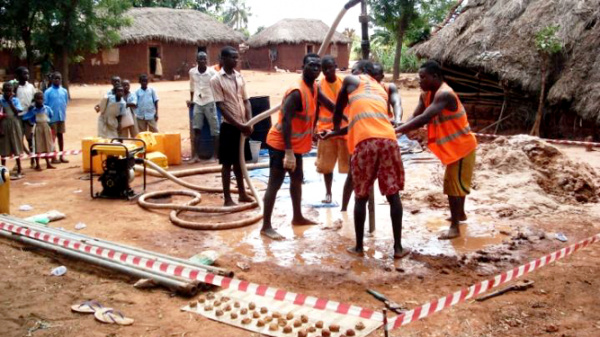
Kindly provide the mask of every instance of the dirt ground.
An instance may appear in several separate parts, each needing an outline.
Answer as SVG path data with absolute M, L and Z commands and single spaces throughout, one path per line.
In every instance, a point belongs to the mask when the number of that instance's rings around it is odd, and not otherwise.
M 238 278 L 287 290 L 379 310 L 383 305 L 365 292 L 367 288 L 375 289 L 408 308 L 413 308 L 565 246 L 554 238 L 554 233 L 563 232 L 571 244 L 599 232 L 600 206 L 594 202 L 582 203 L 548 194 L 539 178 L 545 168 L 530 174 L 521 184 L 531 188 L 525 190 L 515 182 L 514 162 L 496 164 L 497 158 L 505 158 L 494 144 L 482 145 L 476 189 L 467 203 L 468 220 L 461 228 L 463 237 L 450 241 L 438 241 L 437 235 L 447 224 L 446 202 L 441 192 L 442 167 L 427 152 L 406 160 L 406 188 L 403 194 L 404 217 L 403 244 L 414 252 L 408 258 L 396 262 L 391 257 L 391 229 L 387 204 L 381 196 L 376 198 L 377 230 L 366 239 L 367 253 L 364 258 L 349 256 L 344 250 L 354 242 L 352 213 L 340 213 L 339 208 L 312 208 L 324 195 L 322 178 L 313 170 L 314 157 L 305 161 L 304 213 L 321 221 L 317 226 L 298 228 L 290 227 L 290 200 L 285 186 L 279 193 L 273 220 L 275 226 L 287 239 L 278 243 L 260 237 L 258 224 L 239 229 L 216 232 L 193 231 L 174 226 L 169 222 L 167 212 L 150 212 L 142 209 L 133 201 L 90 199 L 88 181 L 82 180 L 81 157 L 73 156 L 57 170 L 38 172 L 26 168 L 26 178 L 11 184 L 11 209 L 14 216 L 25 217 L 55 209 L 67 214 L 67 218 L 49 225 L 75 231 L 75 224 L 82 222 L 88 226 L 81 233 L 184 258 L 211 249 L 219 254 L 218 265 L 233 270 Z M 139 290 L 132 286 L 136 279 L 7 240 L 0 239 L 0 256 L 4 271 L 0 274 L 0 336 L 254 336 L 258 335 L 178 310 L 189 301 L 162 288 Z M 600 285 L 600 245 L 594 245 L 530 275 L 535 287 L 523 292 L 506 294 L 484 302 L 465 303 L 392 332 L 391 336 L 572 336 L 591 337 L 600 335 L 600 312 L 597 302 Z M 96 134 L 96 115 L 92 107 L 108 89 L 106 85 L 74 86 L 68 112 L 66 149 L 80 149 L 80 138 Z M 189 98 L 187 82 L 161 82 L 151 84 L 159 91 L 160 130 L 188 134 L 188 120 L 185 100 Z M 287 84 L 299 75 L 245 71 L 249 95 L 270 95 L 272 106 L 279 102 Z M 137 321 L 130 327 L 100 324 L 90 316 L 71 313 L 70 305 L 90 298 L 120 310 Z M 591 171 L 600 170 L 600 154 L 577 147 L 559 147 L 566 157 L 556 165 L 580 165 L 587 162 Z M 419 92 L 412 89 L 402 91 L 404 112 L 410 114 L 416 105 Z M 191 182 L 219 186 L 219 173 L 185 178 Z M 148 191 L 176 188 L 176 184 L 150 177 Z M 339 203 L 344 176 L 335 173 L 334 198 Z M 221 195 L 203 194 L 203 204 L 221 204 Z M 68 272 L 62 277 L 50 277 L 50 270 L 61 265 L 67 266 Z M 239 261 L 247 263 L 251 269 L 242 272 L 236 265 Z M 172 168 L 188 168 L 215 164 L 206 162 Z M 32 205 L 34 211 L 17 211 L 22 204 Z M 184 141 L 183 152 L 189 154 L 189 143 Z M 134 182 L 134 189 L 140 189 L 140 179 Z M 493 171 L 496 165 L 506 171 Z M 201 215 L 187 218 L 207 219 Z M 383 336 L 383 330 L 372 335 Z

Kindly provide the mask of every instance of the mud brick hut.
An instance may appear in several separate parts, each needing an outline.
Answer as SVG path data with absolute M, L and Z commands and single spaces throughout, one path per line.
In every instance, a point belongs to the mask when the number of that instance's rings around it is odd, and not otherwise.
M 252 69 L 272 69 L 276 68 L 294 71 L 301 68 L 303 56 L 307 53 L 317 52 L 330 27 L 320 20 L 304 19 L 283 19 L 250 38 L 247 42 L 250 48 L 246 53 L 247 62 Z M 342 34 L 336 32 L 325 54 L 334 56 L 340 69 L 348 68 L 351 40 Z
M 541 58 L 536 50 L 534 39 L 537 32 L 550 25 L 560 26 L 557 34 L 564 46 L 563 51 L 553 59 L 547 75 L 546 96 L 541 132 L 543 137 L 581 138 L 592 135 L 599 141 L 598 124 L 600 120 L 600 0 L 469 0 L 467 5 L 454 14 L 454 19 L 425 42 L 413 48 L 419 57 L 435 59 L 443 65 L 447 82 L 458 92 L 465 105 L 474 130 L 481 130 L 489 126 L 484 132 L 515 133 L 529 131 L 534 123 L 541 87 Z
M 186 79 L 190 68 L 194 66 L 197 52 L 202 51 L 207 52 L 211 63 L 217 63 L 220 50 L 223 46 L 230 45 L 237 47 L 243 40 L 242 35 L 208 15 L 195 10 L 191 10 L 160 8 L 135 8 L 128 11 L 127 16 L 132 17 L 132 24 L 120 30 L 121 42 L 112 49 L 102 50 L 95 54 L 87 54 L 83 62 L 73 65 L 71 69 L 71 80 L 79 82 L 105 82 L 110 80 L 111 75 L 117 74 L 123 78 L 137 80 L 138 76 L 143 73 L 154 75 L 156 68 L 156 57 L 160 54 L 163 71 L 162 78 L 167 80 Z

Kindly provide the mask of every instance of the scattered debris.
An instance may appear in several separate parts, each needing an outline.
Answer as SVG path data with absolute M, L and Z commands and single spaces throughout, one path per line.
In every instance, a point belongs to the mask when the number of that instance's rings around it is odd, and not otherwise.
M 67 267 L 63 266 L 60 266 L 55 268 L 51 271 L 51 275 L 56 276 L 63 276 L 67 271 Z
M 556 233 L 556 234 L 555 238 L 560 241 L 563 242 L 567 242 L 568 240 L 568 238 L 562 233 Z
M 243 271 L 247 271 L 250 270 L 250 265 L 246 262 L 238 262 L 237 261 L 236 266 Z
M 75 225 L 74 229 L 75 228 L 77 230 L 81 230 L 86 228 L 88 226 L 85 223 L 79 222 Z
M 29 211 L 33 210 L 33 207 L 31 205 L 25 204 L 23 205 L 21 205 L 18 210 L 21 211 Z
M 533 281 L 529 280 L 525 280 L 517 283 L 502 289 L 483 296 L 476 298 L 478 299 L 475 300 L 480 302 L 501 295 L 510 291 L 523 291 L 532 287 L 534 283 Z
M 193 263 L 204 265 L 213 265 L 216 260 L 217 260 L 219 255 L 216 251 L 204 251 L 191 257 L 187 260 Z
M 44 182 L 35 183 L 29 182 L 24 182 L 23 185 L 28 186 L 35 187 L 39 187 L 44 186 L 47 184 Z
M 157 287 L 158 285 L 154 280 L 150 279 L 139 279 L 134 285 L 135 288 L 140 289 L 149 289 Z
M 549 333 L 559 332 L 557 331 L 559 331 L 559 327 L 557 325 L 551 324 L 547 326 L 546 327 L 545 331 Z

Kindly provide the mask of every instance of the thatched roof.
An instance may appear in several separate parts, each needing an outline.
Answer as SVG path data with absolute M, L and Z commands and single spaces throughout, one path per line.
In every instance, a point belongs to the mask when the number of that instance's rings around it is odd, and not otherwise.
M 534 36 L 541 29 L 549 25 L 561 25 L 558 34 L 564 45 L 564 51 L 558 61 L 553 67 L 549 75 L 550 87 L 548 98 L 549 103 L 556 106 L 569 106 L 585 119 L 596 119 L 600 121 L 600 0 L 469 0 L 467 7 L 457 19 L 442 29 L 428 41 L 413 48 L 419 56 L 438 60 L 445 65 L 473 69 L 494 75 L 523 90 L 538 93 L 541 87 L 540 74 L 540 60 L 534 44 Z
M 132 18 L 132 26 L 125 27 L 120 30 L 121 41 L 125 43 L 136 43 L 151 40 L 158 40 L 168 42 L 173 42 L 198 45 L 212 43 L 224 43 L 237 44 L 243 42 L 242 35 L 208 15 L 196 10 L 174 9 L 156 7 L 154 8 L 136 8 L 130 9 L 126 15 Z
M 322 43 L 330 27 L 320 20 L 308 19 L 283 19 L 250 38 L 248 41 L 249 46 L 255 48 L 268 45 L 287 44 L 314 43 L 318 44 Z M 332 43 L 349 43 L 352 41 L 343 34 L 335 32 L 332 38 Z

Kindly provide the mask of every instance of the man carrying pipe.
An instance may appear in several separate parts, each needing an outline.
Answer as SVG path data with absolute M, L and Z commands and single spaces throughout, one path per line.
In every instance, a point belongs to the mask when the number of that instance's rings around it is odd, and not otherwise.
M 396 127 L 396 133 L 406 133 L 426 125 L 428 129 L 428 147 L 441 161 L 446 167 L 443 191 L 448 197 L 451 215 L 451 225 L 448 231 L 440 236 L 439 239 L 452 239 L 460 236 L 459 223 L 467 219 L 464 209 L 465 199 L 470 192 L 473 172 L 475 164 L 475 155 L 477 144 L 476 138 L 471 131 L 466 112 L 457 95 L 443 80 L 443 74 L 441 66 L 436 61 L 428 61 L 422 65 L 419 71 L 419 83 L 423 92 L 420 97 L 418 106 L 410 119 L 406 123 Z
M 292 225 L 313 225 L 317 222 L 305 218 L 302 214 L 301 209 L 302 184 L 303 178 L 302 154 L 310 152 L 312 145 L 312 134 L 319 93 L 317 85 L 315 81 L 321 72 L 321 60 L 317 54 L 309 53 L 303 58 L 303 70 L 302 77 L 292 84 L 284 96 L 282 107 L 278 114 L 278 121 L 271 128 L 267 136 L 267 144 L 269 148 L 270 164 L 270 172 L 268 184 L 264 199 L 263 225 L 260 233 L 274 240 L 280 240 L 284 238 L 272 228 L 271 218 L 277 193 L 283 182 L 287 171 L 291 176 L 290 192 L 293 209 Z
M 388 119 L 388 94 L 382 86 L 373 78 L 374 70 L 372 62 L 367 62 L 364 66 L 366 74 L 357 76 L 353 75 L 346 77 L 339 95 L 334 114 L 334 130 L 322 137 L 327 138 L 343 134 L 348 134 L 348 147 L 352 154 L 351 167 L 355 197 L 354 218 L 356 238 L 356 246 L 347 250 L 354 254 L 363 254 L 364 225 L 366 216 L 366 205 L 369 198 L 369 192 L 377 178 L 381 193 L 385 195 L 390 205 L 390 215 L 393 229 L 394 245 L 394 258 L 399 259 L 407 255 L 410 251 L 403 248 L 401 244 L 402 216 L 403 212 L 399 192 L 404 186 L 404 172 L 401 156 L 401 152 L 397 142 L 393 127 Z M 349 124 L 347 128 L 339 129 L 345 107 L 349 105 Z

